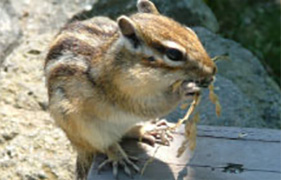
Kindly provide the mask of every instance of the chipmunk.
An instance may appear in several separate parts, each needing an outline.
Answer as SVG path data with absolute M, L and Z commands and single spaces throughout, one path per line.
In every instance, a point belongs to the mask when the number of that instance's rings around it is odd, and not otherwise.
M 143 122 L 166 115 L 174 109 L 181 101 L 199 91 L 201 87 L 206 87 L 213 81 L 216 70 L 216 66 L 205 51 L 196 34 L 190 29 L 167 17 L 160 14 L 154 4 L 148 0 L 137 0 L 138 13 L 129 16 L 121 15 L 116 22 L 106 17 L 94 17 L 88 20 L 73 22 L 64 26 L 51 45 L 45 61 L 45 70 L 49 99 L 49 110 L 56 123 L 62 129 L 77 151 L 76 175 L 78 179 L 86 179 L 94 156 L 98 153 L 105 153 L 109 158 L 100 165 L 100 169 L 105 163 L 112 163 L 114 176 L 117 176 L 118 165 L 122 165 L 126 173 L 131 175 L 130 165 L 138 172 L 139 169 L 125 152 L 119 144 L 122 137 L 127 136 L 145 136 L 145 133 L 141 131 Z M 174 90 L 173 85 L 179 81 L 183 83 Z

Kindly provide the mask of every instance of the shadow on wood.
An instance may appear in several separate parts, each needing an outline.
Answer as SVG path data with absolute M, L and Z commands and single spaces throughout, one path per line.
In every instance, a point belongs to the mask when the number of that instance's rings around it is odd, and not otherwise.
M 238 128 L 220 127 L 198 126 L 197 147 L 192 158 L 192 153 L 188 150 L 179 158 L 176 157 L 177 151 L 184 139 L 182 126 L 178 132 L 174 133 L 174 140 L 169 147 L 156 145 L 154 148 L 145 143 L 136 142 L 135 140 L 124 140 L 122 145 L 128 154 L 139 157 L 138 164 L 141 168 L 150 157 L 154 157 L 153 162 L 147 166 L 143 175 L 135 174 L 133 178 L 135 180 L 224 180 L 281 180 L 281 153 L 280 149 L 281 145 L 281 131 L 277 130 L 260 129 Z M 98 174 L 96 169 L 98 162 L 102 159 L 99 157 L 95 161 L 88 180 L 109 180 L 114 179 L 112 173 L 110 166 L 106 169 Z M 120 169 L 118 178 L 121 180 L 131 180 L 124 173 L 122 169 Z
M 185 153 L 179 158 L 176 157 L 177 151 L 181 144 L 184 138 L 181 134 L 174 134 L 174 141 L 168 146 L 156 145 L 153 147 L 145 143 L 137 142 L 136 140 L 128 139 L 123 140 L 122 146 L 129 155 L 135 156 L 139 158 L 137 164 L 142 169 L 147 161 L 151 158 L 153 158 L 153 161 L 147 165 L 143 175 L 135 174 L 133 178 L 135 180 L 150 180 L 159 179 L 163 180 L 168 179 L 170 180 L 181 179 L 186 175 L 186 165 L 190 158 L 189 153 Z M 94 167 L 90 173 L 89 180 L 107 180 L 114 179 L 112 173 L 112 168 L 108 165 L 107 169 L 103 170 L 98 175 L 97 170 L 97 165 L 102 161 L 104 157 L 100 156 L 96 158 L 93 167 Z M 118 176 L 119 180 L 127 180 L 131 179 L 123 172 L 122 168 L 120 168 Z

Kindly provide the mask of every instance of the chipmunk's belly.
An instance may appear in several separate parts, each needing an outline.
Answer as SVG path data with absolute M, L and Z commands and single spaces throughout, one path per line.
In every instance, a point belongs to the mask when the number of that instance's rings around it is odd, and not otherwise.
M 135 116 L 125 112 L 119 111 L 117 112 L 111 113 L 110 115 L 106 117 L 93 120 L 91 124 L 87 124 L 87 130 L 88 128 L 91 132 L 91 137 L 87 136 L 90 138 L 89 141 L 92 142 L 92 145 L 98 147 L 96 148 L 102 151 L 104 151 L 105 150 L 113 144 L 121 140 L 121 139 L 126 133 L 129 130 L 135 125 L 138 123 L 147 120 L 140 117 Z

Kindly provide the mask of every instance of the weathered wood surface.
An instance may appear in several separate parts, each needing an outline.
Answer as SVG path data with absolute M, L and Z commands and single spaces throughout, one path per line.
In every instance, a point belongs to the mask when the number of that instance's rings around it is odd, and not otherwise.
M 153 162 L 148 165 L 143 175 L 136 174 L 133 180 L 222 180 L 281 180 L 281 131 L 277 130 L 239 128 L 200 126 L 198 128 L 197 147 L 193 154 L 188 150 L 179 158 L 176 157 L 177 151 L 184 139 L 182 127 L 174 136 L 174 140 L 169 147 L 161 146 L 152 147 L 144 143 L 136 143 L 136 141 L 128 140 L 124 142 L 124 146 L 128 154 L 139 157 L 138 165 L 142 167 L 149 158 L 155 154 Z M 89 180 L 109 180 L 114 179 L 111 171 L 110 166 L 106 169 L 98 174 L 95 167 L 98 162 L 93 164 L 93 168 L 90 173 Z M 118 178 L 121 180 L 127 180 L 131 179 L 124 174 L 120 169 Z M 154 152 L 158 148 L 157 153 Z

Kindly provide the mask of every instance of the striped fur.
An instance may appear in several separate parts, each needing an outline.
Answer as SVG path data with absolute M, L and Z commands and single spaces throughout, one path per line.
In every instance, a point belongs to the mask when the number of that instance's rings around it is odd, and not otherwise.
M 62 128 L 69 139 L 78 152 L 77 165 L 77 179 L 85 179 L 93 156 L 98 152 L 105 153 L 116 143 L 137 123 L 165 115 L 174 109 L 184 97 L 181 87 L 174 91 L 173 84 L 179 81 L 188 80 L 201 81 L 207 83 L 211 81 L 215 72 L 215 66 L 204 49 L 195 33 L 169 18 L 160 15 L 153 3 L 147 0 L 138 0 L 138 7 L 140 12 L 129 17 L 123 16 L 119 18 L 117 23 L 105 17 L 97 17 L 81 22 L 74 22 L 63 27 L 51 45 L 45 61 L 45 68 L 49 97 L 49 109 L 58 126 Z M 183 60 L 175 62 L 167 57 L 166 53 L 169 48 L 179 49 L 183 54 Z

